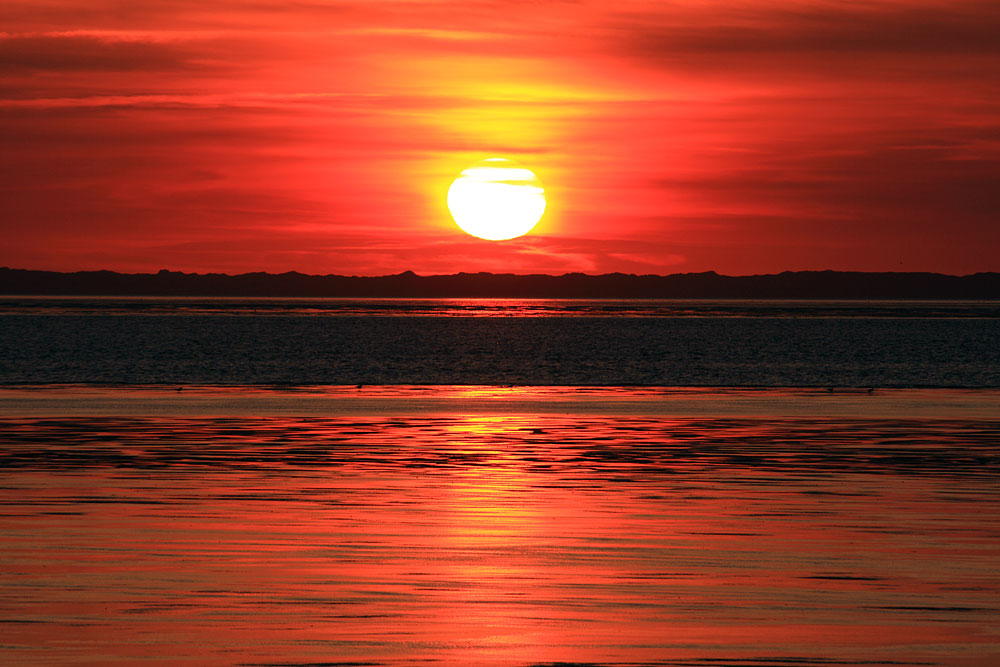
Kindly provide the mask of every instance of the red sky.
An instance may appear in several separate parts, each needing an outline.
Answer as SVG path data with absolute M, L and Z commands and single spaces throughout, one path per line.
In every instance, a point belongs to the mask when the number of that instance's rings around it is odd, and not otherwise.
M 613 2 L 294 0 L 272 3 L 230 0 L 3 0 L 0 17 L 0 266 L 63 270 L 289 271 L 367 275 L 471 271 L 667 273 L 712 270 L 736 275 L 806 269 L 939 271 L 959 274 L 1000 269 L 1000 8 L 996 0 L 922 0 L 862 3 L 804 0 Z M 453 224 L 444 203 L 448 185 L 464 166 L 491 156 L 512 158 L 535 170 L 547 189 L 548 212 L 531 235 L 492 243 L 467 236 Z

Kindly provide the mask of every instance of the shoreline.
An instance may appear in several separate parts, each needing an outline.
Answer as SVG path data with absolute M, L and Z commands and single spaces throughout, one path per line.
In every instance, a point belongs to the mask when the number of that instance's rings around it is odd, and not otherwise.
M 886 389 L 752 388 L 543 386 L 409 385 L 319 386 L 302 387 L 137 385 L 128 386 L 58 385 L 13 385 L 0 387 L 0 419 L 85 416 L 98 417 L 315 417 L 546 414 L 671 417 L 716 417 L 870 419 L 908 418 L 917 419 L 1000 419 L 1000 389 L 906 388 Z

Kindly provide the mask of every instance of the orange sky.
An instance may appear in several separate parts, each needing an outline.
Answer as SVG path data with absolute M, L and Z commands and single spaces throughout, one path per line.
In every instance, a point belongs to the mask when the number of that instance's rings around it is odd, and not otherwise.
M 667 273 L 710 270 L 739 274 L 805 269 L 924 270 L 961 274 L 1000 269 L 1000 5 L 993 0 L 959 0 L 852 3 L 808 0 L 603 2 L 309 0 L 269 3 L 229 0 L 5 0 L 0 6 L 0 266 L 63 270 L 297 271 L 326 274 L 453 273 L 458 271 Z M 448 185 L 464 166 L 490 156 L 510 157 L 533 169 L 547 186 L 548 212 L 532 234 L 506 242 L 478 241 L 457 229 L 443 204 Z

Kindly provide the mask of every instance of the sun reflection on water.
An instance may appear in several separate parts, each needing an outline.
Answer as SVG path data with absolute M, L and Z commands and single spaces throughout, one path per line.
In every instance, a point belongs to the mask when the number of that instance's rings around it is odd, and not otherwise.
M 346 662 L 406 665 L 428 661 L 456 664 L 746 662 L 758 655 L 775 656 L 774 664 L 828 658 L 865 663 L 890 652 L 899 661 L 932 663 L 950 655 L 994 655 L 999 648 L 986 629 L 998 618 L 996 570 L 1000 501 L 989 463 L 997 445 L 995 424 L 955 421 L 707 419 L 544 414 L 452 415 L 413 417 L 283 418 L 98 418 L 6 420 L 0 439 L 5 470 L 0 531 L 6 577 L 0 580 L 0 617 L 16 621 L 4 641 L 7 657 L 60 663 L 91 649 L 124 661 L 167 655 L 204 664 Z M 479 400 L 496 391 L 527 395 L 514 388 L 466 390 Z

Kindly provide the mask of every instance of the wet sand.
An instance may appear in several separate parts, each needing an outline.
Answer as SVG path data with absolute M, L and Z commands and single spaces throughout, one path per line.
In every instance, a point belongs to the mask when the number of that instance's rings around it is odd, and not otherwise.
M 800 665 L 887 664 L 993 665 L 1000 663 L 1000 427 L 996 392 L 919 390 L 860 392 L 548 388 L 318 388 L 302 390 L 59 387 L 0 391 L 0 535 L 0 661 L 8 664 L 533 665 Z
M 1000 389 L 896 389 L 835 387 L 820 389 L 794 389 L 488 386 L 329 386 L 291 388 L 236 386 L 150 386 L 108 387 L 57 385 L 53 386 L 11 386 L 0 388 L 0 416 L 295 416 L 348 416 L 454 414 L 581 414 L 604 415 L 810 417 L 1000 419 Z

